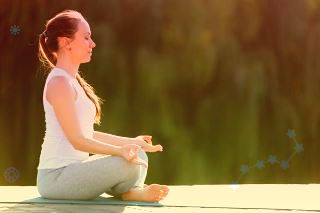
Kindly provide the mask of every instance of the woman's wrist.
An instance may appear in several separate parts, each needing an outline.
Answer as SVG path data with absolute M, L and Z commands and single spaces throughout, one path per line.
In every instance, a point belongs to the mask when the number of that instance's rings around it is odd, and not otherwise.
M 140 141 L 135 138 L 126 138 L 124 142 L 125 146 L 127 144 L 135 144 L 141 146 L 141 145 Z
M 120 146 L 113 146 L 112 149 L 113 155 L 118 156 L 122 156 L 122 150 Z

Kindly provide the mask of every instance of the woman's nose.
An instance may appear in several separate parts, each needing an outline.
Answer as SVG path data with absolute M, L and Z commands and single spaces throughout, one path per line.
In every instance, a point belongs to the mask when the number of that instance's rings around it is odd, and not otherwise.
M 93 49 L 96 45 L 95 42 L 92 41 L 91 45 Z

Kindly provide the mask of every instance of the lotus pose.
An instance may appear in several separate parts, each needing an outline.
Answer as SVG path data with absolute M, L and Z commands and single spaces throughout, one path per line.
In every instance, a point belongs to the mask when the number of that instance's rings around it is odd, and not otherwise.
M 50 199 L 62 199 L 85 200 L 93 199 L 104 193 L 109 194 L 123 200 L 153 202 L 158 202 L 166 196 L 169 190 L 166 185 L 154 184 L 148 185 L 144 184 L 147 173 L 148 163 L 146 152 L 155 152 L 162 151 L 162 145 L 152 145 L 152 137 L 148 135 L 143 135 L 133 138 L 118 136 L 93 130 L 94 124 L 100 124 L 101 106 L 102 101 L 95 93 L 93 88 L 81 76 L 78 70 L 81 63 L 86 63 L 91 60 L 92 52 L 96 45 L 91 38 L 91 33 L 89 24 L 79 12 L 71 10 L 65 10 L 47 21 L 45 31 L 39 35 L 39 56 L 41 61 L 50 66 L 50 71 L 46 79 L 43 92 L 43 103 L 45 114 L 46 130 L 39 160 L 37 179 L 37 188 L 41 196 Z

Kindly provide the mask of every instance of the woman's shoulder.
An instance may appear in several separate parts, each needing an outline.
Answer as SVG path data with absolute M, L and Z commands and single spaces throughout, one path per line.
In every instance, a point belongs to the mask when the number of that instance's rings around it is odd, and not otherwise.
M 72 86 L 70 84 L 69 80 L 63 76 L 58 76 L 60 75 L 51 77 L 47 84 L 47 94 L 46 92 L 47 99 L 51 104 L 54 102 L 64 101 L 68 99 L 71 100 L 73 100 L 75 96 Z
M 64 71 L 58 68 L 54 67 L 55 68 L 52 68 L 48 76 L 47 77 L 47 81 L 48 87 L 54 87 L 55 89 L 59 89 L 61 87 L 65 87 L 69 84 L 70 78 Z M 55 88 L 56 87 L 58 88 Z

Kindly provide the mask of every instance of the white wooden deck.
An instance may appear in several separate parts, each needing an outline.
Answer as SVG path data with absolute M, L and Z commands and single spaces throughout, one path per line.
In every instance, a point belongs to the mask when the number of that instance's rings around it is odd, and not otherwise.
M 224 213 L 247 212 L 247 213 L 260 212 L 264 213 L 271 212 L 316 212 L 320 211 L 320 184 L 310 184 L 304 185 L 292 184 L 288 185 L 282 184 L 246 184 L 233 187 L 229 185 L 214 185 L 170 186 L 170 192 L 167 198 L 159 203 L 124 202 L 116 200 L 105 194 L 104 194 L 94 201 L 76 201 L 54 200 L 48 200 L 41 198 L 37 191 L 35 186 L 0 186 L 0 211 L 3 212 L 131 212 L 201 212 L 220 212 Z

